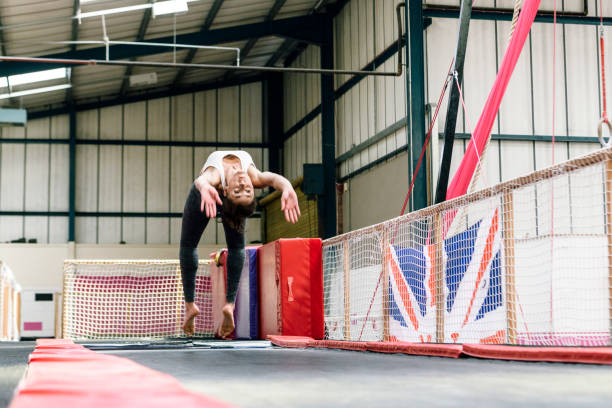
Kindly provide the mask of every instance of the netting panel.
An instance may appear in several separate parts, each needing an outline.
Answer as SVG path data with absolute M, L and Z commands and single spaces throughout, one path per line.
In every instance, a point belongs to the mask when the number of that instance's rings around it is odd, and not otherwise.
M 15 341 L 19 340 L 19 295 L 21 288 L 8 265 L 0 261 L 0 340 L 5 341 Z
M 64 270 L 63 337 L 73 339 L 111 339 L 115 338 L 130 339 L 176 337 L 183 335 L 182 326 L 184 314 L 184 301 L 180 270 L 178 261 L 65 261 Z M 201 311 L 195 322 L 195 337 L 213 337 L 212 300 L 212 291 L 208 261 L 201 261 L 196 276 L 196 291 L 195 302 Z
M 610 233 L 612 205 L 612 149 L 603 149 L 598 152 L 401 217 L 324 241 L 324 275 L 326 296 L 325 321 L 329 338 L 349 340 L 396 340 L 418 342 L 517 344 L 547 346 L 561 345 L 597 346 L 610 345 L 612 238 Z M 343 311 L 346 329 L 341 330 Z M 349 313 L 341 308 L 350 304 Z

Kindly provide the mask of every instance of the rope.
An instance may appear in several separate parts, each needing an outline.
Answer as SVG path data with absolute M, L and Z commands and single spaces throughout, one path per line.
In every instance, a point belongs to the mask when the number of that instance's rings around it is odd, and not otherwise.
M 490 142 L 491 138 L 490 135 L 486 142 L 481 155 L 481 159 L 476 166 L 468 192 L 470 194 L 477 190 L 477 186 L 476 182 L 481 178 L 482 167 L 481 161 L 484 163 Z M 512 38 L 520 15 L 520 11 L 522 7 L 522 0 L 516 0 L 515 2 L 511 28 L 509 35 L 508 41 L 509 43 Z M 482 187 L 486 187 L 486 184 Z
M 416 178 L 418 174 L 423 157 L 430 139 L 431 133 L 434 125 L 436 121 L 441 104 L 444 96 L 446 92 L 448 83 L 450 79 L 450 75 L 452 68 L 454 64 L 454 59 L 453 59 L 450 66 L 440 95 L 438 101 L 435 112 L 430 124 L 423 147 L 421 151 L 419 159 L 412 178 L 411 183 L 402 208 L 400 215 L 403 215 L 412 192 Z
M 556 94 L 555 90 L 556 86 L 556 58 L 557 16 L 557 0 L 554 0 L 553 25 L 553 61 L 552 65 L 553 69 L 552 78 L 552 146 L 552 165 L 555 166 L 555 135 L 556 113 Z M 550 251 L 551 272 L 550 285 L 550 327 L 551 335 L 554 331 L 553 320 L 554 316 L 553 311 L 553 281 L 552 276 L 554 269 L 554 190 L 554 181 L 551 185 L 551 228 Z
M 518 20 L 520 12 L 521 6 L 521 1 L 523 0 L 516 0 L 514 8 L 513 18 L 512 20 L 511 29 L 508 40 L 510 41 L 514 33 Z

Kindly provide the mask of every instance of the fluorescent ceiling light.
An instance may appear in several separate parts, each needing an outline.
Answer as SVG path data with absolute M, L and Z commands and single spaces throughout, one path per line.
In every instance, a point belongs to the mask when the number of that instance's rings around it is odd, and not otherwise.
M 23 96 L 34 94 L 49 92 L 70 88 L 72 86 L 69 84 L 62 84 L 64 85 L 59 85 L 34 89 L 22 91 L 13 92 L 6 94 L 0 94 L 0 99 L 5 99 Z
M 0 77 L 0 87 L 8 87 L 8 82 L 6 77 Z
M 83 13 L 79 11 L 75 17 L 79 19 L 107 15 L 153 8 L 153 16 L 161 15 L 165 14 L 185 12 L 188 11 L 187 7 L 187 3 L 194 2 L 200 0 L 170 0 L 153 3 L 143 4 L 116 8 Z M 98 0 L 81 0 L 80 4 L 87 3 L 92 3 Z
M 8 77 L 8 81 L 11 86 L 16 86 L 25 84 L 38 82 L 56 79 L 67 78 L 67 68 L 58 68 L 56 69 L 46 70 L 23 74 L 13 75 Z
M 74 17 L 78 18 L 84 18 L 100 16 L 105 15 L 114 14 L 138 10 L 151 8 L 153 4 L 142 4 L 140 5 L 136 5 L 117 8 L 95 11 L 93 12 L 79 13 Z
M 135 87 L 139 86 L 152 85 L 157 83 L 157 76 L 156 72 L 147 73 L 132 75 L 129 77 L 129 81 L 130 87 Z
M 153 16 L 154 18 L 161 15 L 183 13 L 188 11 L 187 2 L 186 0 L 167 0 L 169 1 L 164 1 L 153 3 Z

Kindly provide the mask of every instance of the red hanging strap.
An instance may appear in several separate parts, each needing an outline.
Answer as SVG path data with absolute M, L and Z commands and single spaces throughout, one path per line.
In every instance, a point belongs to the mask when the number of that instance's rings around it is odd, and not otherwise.
M 602 5 L 603 1 L 600 1 L 600 8 L 599 12 L 600 16 L 599 37 L 600 43 L 600 52 L 601 74 L 602 108 L 602 113 L 597 128 L 597 132 L 600 143 L 603 147 L 607 147 L 611 146 L 612 139 L 610 137 L 612 134 L 612 125 L 608 119 L 607 106 L 606 78 L 605 75 L 605 44 L 603 20 L 603 9 Z M 609 134 L 607 142 L 603 139 L 603 128 L 605 124 L 607 126 Z

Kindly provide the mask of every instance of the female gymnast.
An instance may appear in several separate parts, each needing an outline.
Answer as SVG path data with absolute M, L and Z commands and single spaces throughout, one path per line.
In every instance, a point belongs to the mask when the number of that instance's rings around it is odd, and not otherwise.
M 255 209 L 254 188 L 273 187 L 281 192 L 281 208 L 288 223 L 296 223 L 301 215 L 296 194 L 291 184 L 286 178 L 271 172 L 261 172 L 256 168 L 250 155 L 244 151 L 216 151 L 209 156 L 200 174 L 191 187 L 184 207 L 180 245 L 180 262 L 185 301 L 185 317 L 183 328 L 185 334 L 192 336 L 194 332 L 194 319 L 200 312 L 194 302 L 196 273 L 198 265 L 197 246 L 210 218 L 216 217 L 219 205 L 228 250 L 227 257 L 227 283 L 226 302 L 222 309 L 223 321 L 220 327 L 216 329 L 216 335 L 225 339 L 232 333 L 235 327 L 233 315 L 238 286 L 245 259 L 245 231 L 246 219 Z

